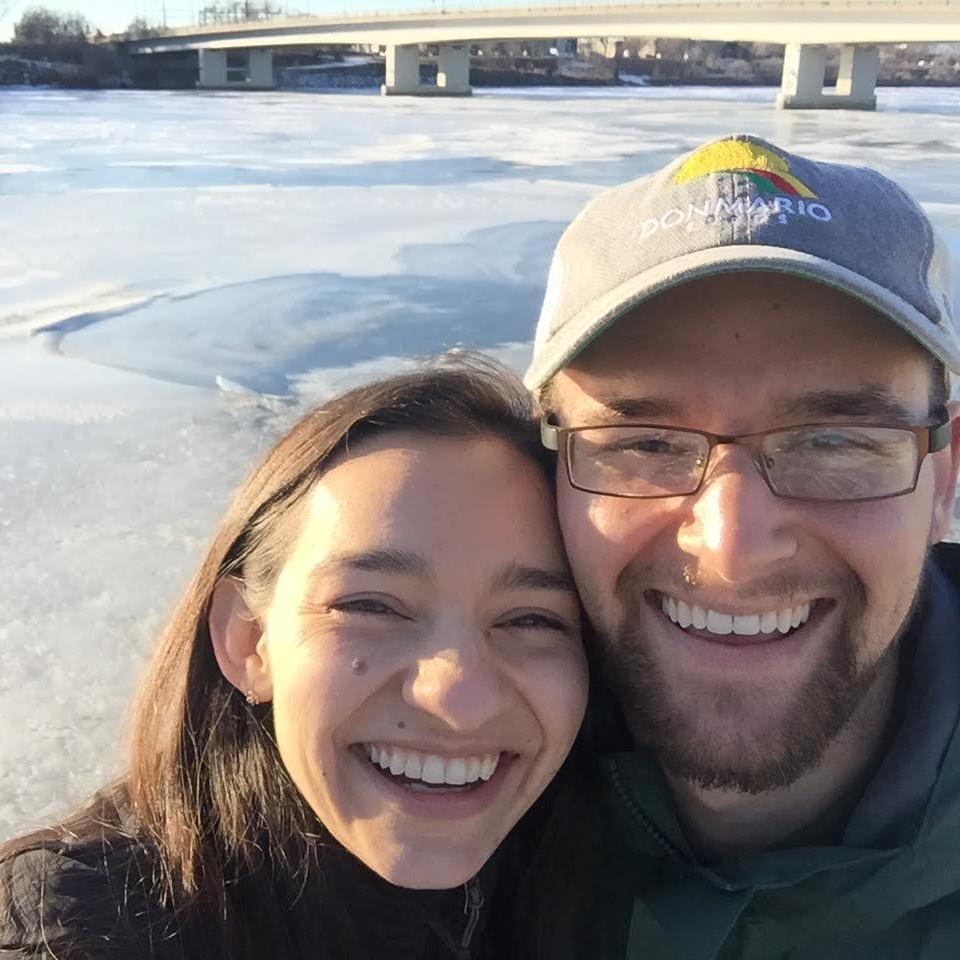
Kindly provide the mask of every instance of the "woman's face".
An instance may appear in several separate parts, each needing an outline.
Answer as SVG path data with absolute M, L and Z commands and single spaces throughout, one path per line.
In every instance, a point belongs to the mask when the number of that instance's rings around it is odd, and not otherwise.
M 303 528 L 279 577 L 257 649 L 266 670 L 280 755 L 298 788 L 323 823 L 346 848 L 389 882 L 412 888 L 451 888 L 475 874 L 556 773 L 573 741 L 586 707 L 587 681 L 577 602 L 556 525 L 552 490 L 533 464 L 501 441 L 427 437 L 410 432 L 363 442 L 335 461 L 313 490 Z

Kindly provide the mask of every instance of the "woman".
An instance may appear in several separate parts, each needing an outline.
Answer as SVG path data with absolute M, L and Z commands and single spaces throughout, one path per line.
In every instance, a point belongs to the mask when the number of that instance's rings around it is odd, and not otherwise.
M 6 958 L 403 958 L 556 956 L 565 945 L 563 899 L 574 887 L 561 862 L 572 845 L 564 818 L 573 817 L 585 837 L 576 794 L 581 782 L 568 766 L 541 802 L 524 816 L 561 766 L 585 712 L 587 677 L 577 603 L 556 527 L 551 489 L 523 388 L 486 360 L 460 359 L 351 391 L 303 418 L 273 449 L 241 490 L 198 573 L 174 612 L 143 686 L 135 716 L 129 772 L 68 821 L 0 850 L 0 957 Z

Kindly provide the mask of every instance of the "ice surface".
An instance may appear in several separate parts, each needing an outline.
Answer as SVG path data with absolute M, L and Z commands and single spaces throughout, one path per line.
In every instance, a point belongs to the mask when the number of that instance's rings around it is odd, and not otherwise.
M 137 675 L 170 604 L 192 570 L 231 492 L 260 450 L 301 410 L 345 386 L 404 366 L 413 356 L 463 344 L 487 349 L 523 369 L 551 248 L 563 226 L 600 187 L 645 173 L 706 138 L 743 129 L 822 157 L 878 166 L 914 191 L 960 254 L 960 181 L 954 176 L 960 132 L 960 91 L 880 90 L 878 113 L 776 113 L 771 89 L 627 87 L 616 89 L 480 90 L 470 101 L 393 99 L 363 94 L 224 94 L 0 90 L 0 624 L 0 837 L 51 819 L 109 776 L 120 763 L 124 713 Z

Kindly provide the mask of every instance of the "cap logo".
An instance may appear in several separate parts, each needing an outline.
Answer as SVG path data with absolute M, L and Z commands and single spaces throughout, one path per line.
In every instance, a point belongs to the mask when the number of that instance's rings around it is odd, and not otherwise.
M 675 184 L 687 183 L 712 174 L 737 172 L 744 175 L 755 185 L 760 193 L 800 197 L 814 200 L 818 196 L 805 184 L 791 173 L 787 161 L 771 148 L 747 141 L 730 139 L 711 144 L 695 152 L 680 168 L 673 178 Z
M 787 225 L 798 218 L 826 223 L 834 219 L 831 210 L 818 200 L 818 195 L 790 171 L 788 162 L 780 153 L 761 143 L 728 138 L 701 148 L 688 158 L 673 175 L 672 182 L 677 185 L 694 184 L 711 175 L 736 173 L 746 178 L 752 188 L 745 197 L 706 196 L 689 198 L 685 205 L 671 207 L 655 217 L 648 217 L 638 224 L 638 239 L 644 241 L 663 230 L 672 230 L 683 225 L 689 232 L 699 222 L 707 225 L 744 222 L 759 226 L 774 223 Z

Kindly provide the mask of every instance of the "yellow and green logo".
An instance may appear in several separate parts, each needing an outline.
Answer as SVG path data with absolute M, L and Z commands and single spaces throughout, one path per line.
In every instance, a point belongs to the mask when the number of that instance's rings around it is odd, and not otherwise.
M 674 183 L 679 184 L 696 180 L 711 174 L 736 172 L 746 176 L 762 193 L 816 199 L 817 195 L 805 184 L 791 173 L 787 161 L 772 149 L 752 142 L 731 139 L 709 145 L 699 150 L 686 160 L 674 177 Z

